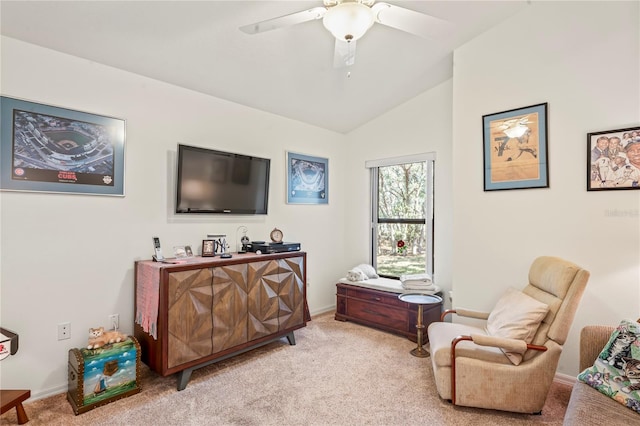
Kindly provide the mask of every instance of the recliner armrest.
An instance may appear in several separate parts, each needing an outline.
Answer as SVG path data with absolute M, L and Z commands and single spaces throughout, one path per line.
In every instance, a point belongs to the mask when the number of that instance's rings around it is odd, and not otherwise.
M 447 314 L 456 314 L 459 316 L 470 318 L 483 320 L 487 320 L 490 314 L 485 312 L 478 311 L 465 308 L 456 308 L 454 309 L 446 310 L 442 313 L 441 317 L 441 321 L 443 321 Z

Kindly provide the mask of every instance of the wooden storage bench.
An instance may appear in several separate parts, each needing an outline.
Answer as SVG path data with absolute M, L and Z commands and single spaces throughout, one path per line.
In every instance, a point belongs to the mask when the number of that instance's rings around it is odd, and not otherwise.
M 356 284 L 349 284 L 342 282 L 336 283 L 336 310 L 335 319 L 341 321 L 351 321 L 389 332 L 402 335 L 415 342 L 417 338 L 416 328 L 418 309 L 418 305 L 406 303 L 398 299 L 398 295 L 404 292 L 399 281 L 382 278 L 372 280 L 369 286 L 363 281 Z M 442 303 L 424 306 L 422 323 L 426 326 L 423 332 L 423 343 L 428 341 L 426 330 L 428 325 L 435 321 L 439 321 L 442 309 Z

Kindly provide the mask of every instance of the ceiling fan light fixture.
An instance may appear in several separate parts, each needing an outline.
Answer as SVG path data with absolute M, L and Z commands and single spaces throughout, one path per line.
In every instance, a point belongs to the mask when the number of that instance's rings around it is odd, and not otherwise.
M 375 21 L 375 17 L 370 7 L 366 6 L 358 1 L 341 3 L 328 9 L 323 18 L 323 23 L 326 29 L 330 31 L 335 38 L 342 41 L 348 41 L 356 40 L 363 36 Z

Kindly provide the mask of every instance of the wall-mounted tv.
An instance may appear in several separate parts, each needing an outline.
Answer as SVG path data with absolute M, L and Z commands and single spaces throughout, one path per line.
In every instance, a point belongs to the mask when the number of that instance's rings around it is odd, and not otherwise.
M 196 147 L 178 144 L 177 167 L 176 213 L 215 213 L 238 214 L 267 214 L 268 206 L 270 159 L 256 157 Z

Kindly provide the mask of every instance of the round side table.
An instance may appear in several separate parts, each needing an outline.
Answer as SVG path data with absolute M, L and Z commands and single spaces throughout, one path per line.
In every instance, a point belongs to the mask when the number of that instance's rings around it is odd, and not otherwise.
M 407 293 L 405 294 L 401 294 L 397 297 L 402 301 L 412 304 L 418 305 L 418 321 L 416 326 L 417 332 L 417 347 L 410 352 L 413 356 L 420 357 L 427 357 L 430 355 L 428 351 L 423 348 L 423 330 L 425 327 L 422 322 L 423 312 L 423 306 L 433 304 L 438 304 L 442 303 L 442 298 L 435 295 L 429 295 L 418 293 Z

